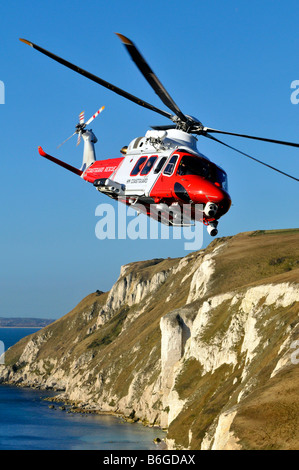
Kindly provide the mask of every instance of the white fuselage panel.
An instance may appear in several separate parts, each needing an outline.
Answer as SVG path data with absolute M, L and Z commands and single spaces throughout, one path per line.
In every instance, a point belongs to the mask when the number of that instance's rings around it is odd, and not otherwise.
M 132 196 L 143 196 L 148 197 L 161 172 L 155 174 L 155 169 L 163 157 L 167 157 L 167 161 L 177 148 L 179 148 L 199 155 L 206 158 L 198 152 L 196 145 L 197 139 L 192 135 L 180 130 L 172 129 L 162 133 L 158 131 L 148 131 L 145 137 L 136 138 L 129 144 L 127 153 L 123 161 L 118 169 L 113 174 L 110 178 L 118 183 L 126 185 L 125 195 Z M 148 158 L 152 156 L 157 156 L 155 163 L 148 175 L 131 175 L 133 169 L 140 158 L 144 156 Z M 163 167 L 168 163 L 165 160 Z

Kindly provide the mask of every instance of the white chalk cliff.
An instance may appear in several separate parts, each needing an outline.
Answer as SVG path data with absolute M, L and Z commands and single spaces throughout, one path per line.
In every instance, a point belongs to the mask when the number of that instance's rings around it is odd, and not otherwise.
M 209 247 L 180 259 L 155 260 L 130 264 L 121 268 L 120 277 L 109 292 L 92 294 L 82 301 L 73 311 L 30 337 L 26 338 L 6 352 L 6 364 L 0 367 L 0 382 L 57 390 L 60 399 L 85 409 L 117 413 L 146 424 L 160 426 L 167 429 L 167 444 L 169 449 L 230 449 L 299 448 L 298 435 L 298 401 L 295 397 L 299 379 L 299 321 L 298 317 L 299 295 L 299 230 L 247 233 L 213 241 Z

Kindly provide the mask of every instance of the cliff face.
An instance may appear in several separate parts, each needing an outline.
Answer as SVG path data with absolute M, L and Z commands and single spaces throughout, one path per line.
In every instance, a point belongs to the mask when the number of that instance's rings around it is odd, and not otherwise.
M 191 254 L 181 259 L 156 260 L 135 263 L 122 267 L 119 279 L 108 293 L 97 293 L 89 295 L 70 313 L 33 335 L 22 340 L 6 352 L 6 366 L 0 366 L 0 382 L 53 389 L 59 391 L 61 399 L 79 403 L 89 409 L 115 412 L 167 428 L 167 443 L 170 448 L 201 449 L 299 449 L 299 404 L 297 393 L 299 382 L 299 230 L 252 232 L 213 241 L 206 249 Z

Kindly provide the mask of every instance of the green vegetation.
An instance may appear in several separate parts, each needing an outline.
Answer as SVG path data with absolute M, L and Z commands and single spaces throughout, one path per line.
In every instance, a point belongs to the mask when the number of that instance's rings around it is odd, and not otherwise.
M 108 325 L 101 329 L 100 334 L 96 335 L 98 337 L 92 341 L 87 347 L 89 349 L 94 349 L 111 344 L 120 333 L 122 329 L 122 326 L 126 318 L 127 313 L 129 309 L 128 307 L 123 307 L 118 314 L 117 313 L 109 323 L 108 321 Z

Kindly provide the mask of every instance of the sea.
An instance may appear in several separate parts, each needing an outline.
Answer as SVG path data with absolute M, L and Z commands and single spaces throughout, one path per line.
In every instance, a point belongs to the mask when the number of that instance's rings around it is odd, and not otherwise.
M 57 403 L 53 405 L 44 399 L 55 394 L 48 391 L 33 390 L 28 388 L 22 388 L 14 386 L 0 385 L 0 450 L 127 450 L 157 450 L 157 445 L 153 442 L 155 438 L 163 439 L 165 433 L 157 427 L 146 427 L 138 423 L 128 423 L 118 417 L 106 415 L 67 413 L 67 409 L 62 411 Z M 22 338 L 38 330 L 35 328 L 0 328 L 0 339 L 4 344 L 6 350 Z

